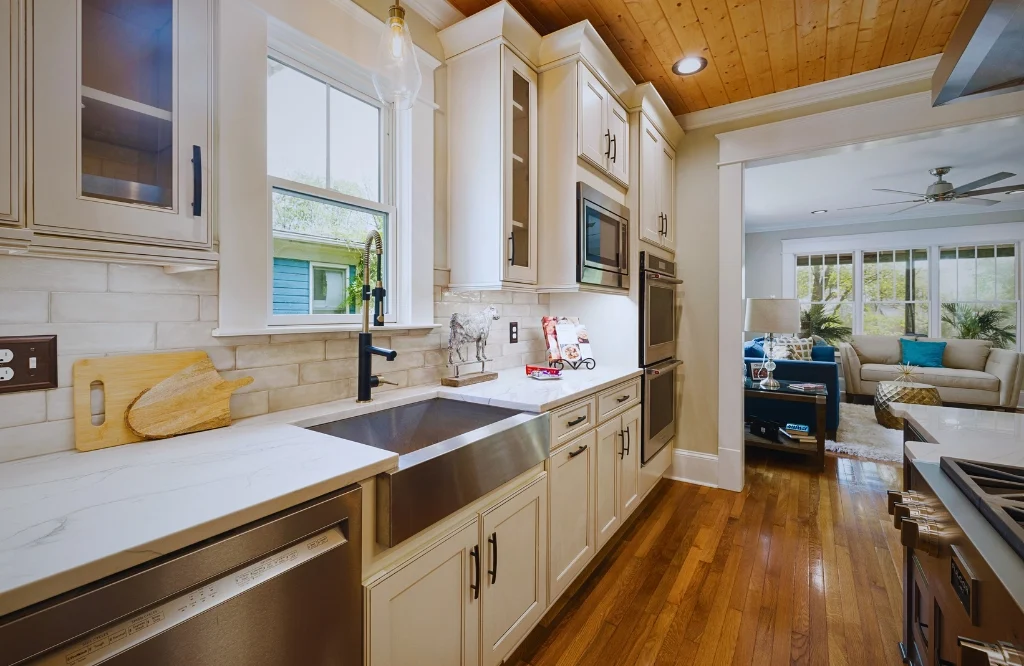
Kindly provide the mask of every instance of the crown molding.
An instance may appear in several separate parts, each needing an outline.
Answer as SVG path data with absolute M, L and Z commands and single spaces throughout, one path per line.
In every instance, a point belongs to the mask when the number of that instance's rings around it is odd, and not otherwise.
M 779 92 L 677 116 L 679 123 L 685 131 L 753 117 L 768 113 L 796 109 L 818 103 L 915 82 L 930 80 L 942 55 L 931 56 Z
M 466 18 L 464 14 L 445 0 L 405 0 L 405 5 L 410 8 L 439 30 L 446 28 Z

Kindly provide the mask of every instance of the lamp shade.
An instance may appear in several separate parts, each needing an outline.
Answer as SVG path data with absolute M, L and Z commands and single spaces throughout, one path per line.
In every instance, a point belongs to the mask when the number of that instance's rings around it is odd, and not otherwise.
M 770 333 L 794 333 L 799 332 L 801 327 L 800 316 L 800 302 L 796 299 L 752 298 L 747 298 L 746 303 L 746 310 L 744 330 L 749 332 Z

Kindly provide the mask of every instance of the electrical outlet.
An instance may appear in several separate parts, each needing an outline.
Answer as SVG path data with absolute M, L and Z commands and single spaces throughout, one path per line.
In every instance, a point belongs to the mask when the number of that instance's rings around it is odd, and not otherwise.
M 57 340 L 55 335 L 48 336 L 25 336 L 0 338 L 0 393 L 57 388 Z
M 518 326 L 518 322 L 510 322 L 509 327 L 509 339 L 510 343 L 518 343 L 519 335 Z

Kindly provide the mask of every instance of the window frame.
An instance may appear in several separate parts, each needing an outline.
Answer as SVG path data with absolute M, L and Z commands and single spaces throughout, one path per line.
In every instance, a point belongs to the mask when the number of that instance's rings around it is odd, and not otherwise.
M 315 278 L 314 271 L 318 268 L 332 270 L 339 272 L 343 272 L 345 277 L 345 284 L 349 285 L 352 277 L 350 273 L 357 268 L 346 264 L 337 264 L 329 262 L 315 261 L 310 261 L 309 285 L 310 301 L 310 314 L 315 314 L 311 311 L 315 308 L 314 303 L 315 299 L 314 296 L 315 292 L 314 283 Z
M 859 292 L 859 298 L 857 303 L 858 313 L 855 317 L 855 322 L 859 321 L 859 326 L 854 326 L 854 334 L 864 334 L 864 317 L 866 305 L 896 305 L 925 304 L 928 308 L 928 336 L 932 335 L 934 324 L 932 316 L 933 294 L 931 275 L 933 248 L 926 244 L 917 244 L 908 246 L 886 247 L 877 250 L 873 247 L 856 251 L 854 261 L 859 263 L 859 271 L 855 271 L 855 292 Z M 914 253 L 920 251 L 924 251 L 926 264 L 929 272 L 927 277 L 925 286 L 929 297 L 923 301 L 915 298 L 910 300 L 888 299 L 881 299 L 881 293 L 878 301 L 868 301 L 864 293 L 864 254 L 871 254 L 880 255 L 887 252 L 891 257 L 893 265 L 897 264 L 895 256 L 897 252 L 907 252 L 910 260 L 911 274 L 913 273 Z M 921 334 L 916 332 L 911 333 L 905 332 L 896 336 L 912 335 L 925 337 Z M 912 294 L 916 278 L 912 277 L 911 288 Z M 873 333 L 871 335 L 884 335 Z
M 855 255 L 855 267 L 854 282 L 857 304 L 855 308 L 853 335 L 863 335 L 863 253 L 877 251 L 870 248 L 883 248 L 887 251 L 928 249 L 929 335 L 940 338 L 942 334 L 941 313 L 940 268 L 939 264 L 940 248 L 973 246 L 977 247 L 1013 245 L 1014 249 L 1014 279 L 1017 310 L 1016 329 L 1016 344 L 1010 350 L 1020 351 L 1024 346 L 1021 339 L 1024 311 L 1022 304 L 1024 292 L 1024 258 L 1021 254 L 1024 243 L 1024 221 L 970 226 L 952 227 L 789 239 L 782 241 L 782 292 L 784 298 L 796 298 L 796 256 L 839 254 L 852 251 Z
M 1022 244 L 1018 242 L 997 242 L 978 243 L 956 243 L 942 244 L 938 246 L 939 257 L 938 270 L 941 271 L 941 252 L 951 250 L 955 250 L 957 254 L 955 261 L 956 270 L 957 296 L 955 300 L 947 301 L 942 298 L 941 289 L 941 272 L 939 278 L 940 289 L 937 297 L 937 301 L 940 312 L 939 331 L 941 338 L 941 322 L 942 306 L 947 303 L 964 304 L 974 307 L 983 306 L 994 309 L 998 309 L 1005 305 L 1013 305 L 1015 309 L 1015 334 L 1016 344 L 1014 349 L 1019 350 L 1021 346 L 1020 338 L 1021 302 L 1021 260 L 1020 253 Z M 1007 246 L 1013 247 L 1013 256 L 1014 274 L 1013 278 L 1014 296 L 1012 300 L 983 300 L 978 297 L 978 282 L 977 255 L 980 248 L 992 248 L 994 252 L 994 258 L 998 258 L 998 248 Z M 974 260 L 975 264 L 974 278 L 975 282 L 975 298 L 971 300 L 962 300 L 959 290 L 959 269 L 960 251 L 969 248 L 973 249 L 975 254 Z M 995 280 L 993 287 L 994 295 L 998 297 L 998 269 L 996 269 Z
M 267 217 L 268 247 L 267 326 L 353 324 L 361 323 L 361 312 L 350 314 L 313 314 L 311 290 L 309 314 L 275 314 L 273 306 L 273 262 L 274 256 L 273 197 L 275 191 L 309 196 L 342 206 L 359 208 L 385 217 L 385 256 L 384 285 L 387 292 L 384 323 L 397 323 L 399 308 L 398 274 L 400 270 L 397 253 L 399 228 L 394 188 L 398 158 L 394 137 L 396 132 L 396 114 L 391 106 L 383 103 L 375 97 L 369 77 L 354 67 L 333 61 L 329 63 L 322 58 L 309 57 L 307 62 L 286 52 L 283 45 L 268 46 L 266 59 L 276 61 L 326 85 L 328 89 L 324 108 L 326 128 L 326 182 L 330 184 L 330 87 L 379 109 L 380 202 L 353 196 L 331 189 L 318 187 L 267 174 Z M 310 259 L 310 280 L 314 262 Z
M 853 320 L 856 316 L 856 298 L 858 290 L 856 266 L 856 259 L 853 252 L 845 251 L 836 251 L 832 252 L 808 252 L 795 255 L 794 286 L 794 297 L 800 302 L 801 324 L 806 307 L 817 305 L 842 307 L 848 305 L 851 309 L 851 331 L 853 327 Z M 838 286 L 842 263 L 841 258 L 845 255 L 851 255 L 850 265 L 853 283 L 853 288 L 849 299 L 841 299 L 837 301 L 826 300 L 818 301 L 813 300 L 813 284 L 811 284 L 812 293 L 808 301 L 804 301 L 799 293 L 799 287 L 796 282 L 799 278 L 800 259 L 805 257 L 808 261 L 807 268 L 813 268 L 815 264 L 811 263 L 816 257 L 821 259 L 823 268 L 830 265 L 825 263 L 826 257 L 834 257 L 836 261 L 834 265 L 837 270 L 836 282 Z

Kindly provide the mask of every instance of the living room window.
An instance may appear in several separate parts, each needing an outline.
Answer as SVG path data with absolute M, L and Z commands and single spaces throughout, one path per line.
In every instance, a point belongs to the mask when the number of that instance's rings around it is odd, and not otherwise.
M 364 241 L 369 231 L 378 230 L 388 248 L 395 244 L 395 210 L 391 203 L 391 125 L 389 109 L 372 96 L 372 91 L 363 91 L 275 52 L 267 60 L 267 172 L 271 190 L 272 278 L 272 319 L 275 324 L 355 323 L 359 316 Z M 384 276 L 388 292 L 385 302 L 385 321 L 394 321 L 392 273 L 385 264 L 393 252 L 385 252 Z M 376 254 L 371 254 L 371 271 L 375 271 Z
M 866 334 L 887 335 L 898 335 L 913 334 L 927 336 L 929 331 L 929 304 L 928 249 L 900 249 L 862 252 L 862 332 Z
M 804 255 L 796 257 L 796 294 L 801 303 L 802 335 L 806 337 L 812 334 L 819 335 L 830 342 L 837 342 L 849 336 L 853 329 L 855 300 L 854 277 L 854 253 L 826 254 Z
M 939 281 L 942 336 L 947 337 L 980 337 L 991 340 L 997 347 L 1016 348 L 1016 325 L 1018 318 L 1018 279 L 1016 249 L 1014 244 L 974 245 L 939 248 Z

